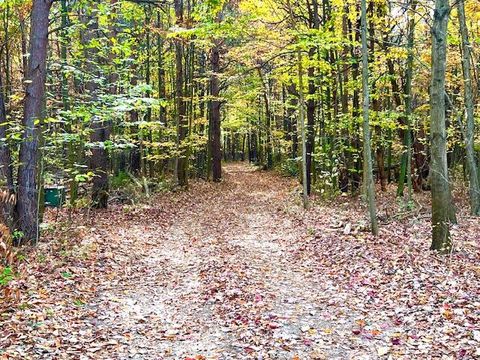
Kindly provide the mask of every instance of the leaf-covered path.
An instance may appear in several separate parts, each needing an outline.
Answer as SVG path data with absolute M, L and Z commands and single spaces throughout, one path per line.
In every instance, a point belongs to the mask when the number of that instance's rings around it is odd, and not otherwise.
M 365 230 L 364 210 L 358 200 L 349 198 L 305 212 L 300 208 L 297 184 L 292 180 L 267 172 L 257 171 L 246 165 L 227 165 L 225 182 L 218 184 L 195 182 L 190 191 L 156 196 L 147 204 L 132 206 L 113 206 L 106 212 L 76 214 L 70 227 L 53 232 L 50 241 L 40 244 L 30 255 L 23 279 L 15 284 L 21 292 L 19 303 L 2 312 L 0 332 L 0 358 L 29 359 L 345 359 L 471 359 L 480 354 L 479 252 L 476 236 L 479 230 L 476 219 L 468 219 L 456 230 L 457 252 L 449 257 L 437 257 L 428 251 L 428 215 L 421 209 L 410 219 L 384 221 L 380 238 L 374 239 Z M 381 216 L 388 217 L 390 204 L 380 206 Z
M 145 359 L 172 358 L 176 359 L 199 356 L 227 359 L 254 358 L 291 358 L 296 355 L 307 359 L 312 352 L 312 342 L 307 339 L 317 326 L 327 328 L 328 324 L 320 315 L 318 305 L 326 300 L 319 292 L 319 284 L 309 269 L 295 259 L 294 245 L 299 243 L 305 231 L 291 213 L 299 210 L 292 202 L 295 185 L 290 181 L 243 166 L 231 165 L 227 170 L 227 180 L 219 185 L 197 184 L 193 193 L 181 198 L 174 222 L 164 232 L 146 231 L 144 225 L 133 227 L 135 242 L 129 249 L 143 249 L 137 254 L 130 274 L 111 291 L 103 292 L 103 327 L 113 335 L 127 331 L 132 337 L 119 353 L 119 357 Z M 325 345 L 334 353 L 342 349 Z

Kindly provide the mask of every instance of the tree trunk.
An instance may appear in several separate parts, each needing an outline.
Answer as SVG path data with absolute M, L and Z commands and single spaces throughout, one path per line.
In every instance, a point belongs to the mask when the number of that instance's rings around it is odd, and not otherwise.
M 374 128 L 376 137 L 376 147 L 375 151 L 377 167 L 377 178 L 381 185 L 381 189 L 384 193 L 386 190 L 386 179 L 385 168 L 383 138 L 383 133 L 381 125 L 377 123 Z M 371 21 L 368 31 L 369 31 L 370 55 L 373 59 L 375 55 L 375 25 Z M 380 98 L 379 100 L 375 95 L 372 100 L 372 108 L 374 116 L 378 118 L 381 108 Z M 375 9 L 374 7 L 375 5 L 372 1 L 370 4 L 369 11 L 373 19 Z M 375 80 L 370 87 L 369 92 L 373 93 L 377 92 Z M 379 9 L 380 17 L 385 15 Z
M 90 120 L 90 129 L 91 127 L 90 142 L 93 144 L 91 153 L 90 164 L 90 168 L 94 173 L 92 191 L 92 206 L 96 208 L 106 208 L 108 205 L 109 189 L 108 176 L 108 153 L 105 147 L 105 142 L 109 139 L 110 135 L 109 124 L 96 116 L 92 116 Z M 86 18 L 87 25 L 84 40 L 86 47 L 87 71 L 95 77 L 100 77 L 98 67 L 98 58 L 96 54 L 97 49 L 92 45 L 92 41 L 98 36 L 98 20 L 96 12 L 92 11 Z M 85 85 L 86 90 L 92 107 L 96 106 L 98 99 L 99 86 L 96 79 L 90 79 Z
M 400 119 L 402 125 L 406 125 L 407 129 L 399 131 L 405 147 L 405 151 L 401 158 L 400 172 L 397 191 L 397 196 L 403 196 L 404 194 L 405 179 L 407 179 L 408 197 L 409 203 L 412 199 L 412 141 L 411 116 L 413 112 L 412 84 L 413 74 L 413 56 L 415 33 L 415 23 L 416 25 L 414 14 L 416 10 L 417 0 L 411 0 L 410 9 L 411 7 L 411 14 L 409 14 L 408 32 L 407 39 L 407 51 L 408 49 L 407 65 L 405 75 L 405 85 L 404 89 L 405 107 L 405 117 Z M 392 87 L 395 91 L 396 82 L 393 77 L 394 73 L 393 68 L 393 62 L 388 59 L 389 68 L 389 72 L 392 78 Z M 397 108 L 400 107 L 401 103 L 399 97 L 395 96 L 394 97 Z
M 356 153 L 360 154 L 360 131 L 358 123 L 358 119 L 360 116 L 360 94 L 357 86 L 355 86 L 353 90 L 352 99 L 352 113 L 353 123 L 351 129 L 352 137 L 350 146 Z M 352 194 L 356 192 L 360 186 L 361 179 L 360 177 L 362 165 L 361 157 L 359 157 L 352 167 L 350 171 L 349 170 L 351 181 L 351 188 Z M 360 75 L 359 65 L 361 60 L 355 50 L 357 48 L 352 45 L 351 48 L 351 56 L 354 61 L 352 65 L 352 82 L 356 84 Z M 349 19 L 349 27 L 351 35 L 350 40 L 353 43 L 360 43 L 360 35 L 358 30 L 360 27 L 360 21 L 356 20 L 356 27 Z
M 41 122 L 44 116 L 46 69 L 46 64 L 48 40 L 49 13 L 52 4 L 52 0 L 34 0 L 31 12 L 31 26 L 28 70 L 23 123 L 24 128 L 23 139 L 20 148 L 19 158 L 20 162 L 18 176 L 18 197 L 17 204 L 18 228 L 23 234 L 25 240 L 37 241 L 39 237 L 39 191 L 37 181 L 38 174 L 37 169 L 39 161 L 39 141 Z
M 468 173 L 469 173 L 470 191 L 470 202 L 472 215 L 480 215 L 480 189 L 477 166 L 475 157 L 474 142 L 474 130 L 475 126 L 474 107 L 474 99 L 472 85 L 471 62 L 470 64 L 471 55 L 470 44 L 465 15 L 465 9 L 464 0 L 458 0 L 457 5 L 460 28 L 460 32 L 462 40 L 462 57 L 464 84 L 465 110 L 466 110 L 465 143 Z
M 412 134 L 411 117 L 413 113 L 412 83 L 413 79 L 414 44 L 415 36 L 415 20 L 414 13 L 416 10 L 417 0 L 411 0 L 411 7 L 412 13 L 410 14 L 407 45 L 408 51 L 406 75 L 404 94 L 405 96 L 405 119 L 407 127 L 405 134 L 406 156 L 406 169 L 405 173 L 407 180 L 408 198 L 409 204 L 412 200 Z
M 298 91 L 299 95 L 299 99 L 298 103 L 299 109 L 299 125 L 301 133 L 302 147 L 302 173 L 303 195 L 303 205 L 306 210 L 309 205 L 308 196 L 307 181 L 306 181 L 308 169 L 307 168 L 307 148 L 306 143 L 307 143 L 305 127 L 304 103 L 303 86 L 303 59 L 302 54 L 300 48 L 298 51 L 298 69 L 299 87 Z
M 306 106 L 307 125 L 306 126 L 306 163 L 307 171 L 306 178 L 307 194 L 311 195 L 312 177 L 313 169 L 314 165 L 312 160 L 313 158 L 315 133 L 314 135 L 315 119 L 316 103 L 314 98 L 316 93 L 316 88 L 314 79 L 315 73 L 314 67 L 310 66 L 307 71 L 308 77 L 308 95 L 309 95 Z M 309 52 L 309 59 L 313 62 L 316 51 L 313 47 Z
M 0 172 L 2 177 L 5 181 L 9 194 L 14 194 L 13 170 L 12 165 L 12 157 L 10 149 L 7 142 L 7 120 L 5 103 L 2 88 L 3 90 L 3 82 L 0 74 Z M 8 204 L 2 204 L 3 210 L 3 219 L 10 228 L 12 224 L 13 209 L 12 205 Z
M 13 173 L 11 152 L 6 140 L 7 140 L 7 119 L 5 102 L 2 90 L 0 92 L 0 160 L 1 174 L 6 183 L 9 192 L 13 193 L 14 191 Z M 0 89 L 4 88 L 3 87 L 3 80 L 0 74 Z
M 210 144 L 210 151 L 212 158 L 212 178 L 214 182 L 220 182 L 222 178 L 222 171 L 221 162 L 222 158 L 221 145 L 221 117 L 220 110 L 219 87 L 219 80 L 218 76 L 220 69 L 220 55 L 218 47 L 215 45 L 211 52 L 210 59 L 212 72 L 210 82 L 211 99 L 210 124 L 211 137 Z
M 315 96 L 317 92 L 317 87 L 315 84 L 315 66 L 309 66 L 307 71 L 308 79 L 308 99 L 306 103 L 306 109 L 307 125 L 305 129 L 306 133 L 306 165 L 307 169 L 306 180 L 307 192 L 309 196 L 311 194 L 312 180 L 313 174 L 315 169 L 315 165 L 313 161 L 313 157 L 315 148 L 315 115 L 317 107 L 317 104 L 315 100 Z M 309 25 L 311 29 L 320 30 L 320 25 L 319 8 L 317 0 L 311 0 L 309 7 Z M 309 51 L 309 58 L 312 63 L 314 62 L 317 51 L 317 47 L 312 47 Z M 328 16 L 326 8 L 324 11 L 324 20 L 326 20 Z M 324 2 L 324 8 L 326 5 L 324 0 Z
M 446 145 L 445 112 L 445 83 L 447 42 L 447 28 L 450 9 L 449 4 L 449 0 L 435 0 L 434 18 L 432 30 L 432 73 L 431 96 L 431 158 L 432 202 L 432 242 L 431 249 L 436 250 L 442 253 L 450 253 L 452 246 L 449 228 L 450 222 L 450 208 L 452 208 L 448 175 Z
M 266 135 L 266 153 L 267 159 L 266 164 L 266 168 L 269 169 L 273 167 L 273 155 L 272 144 L 271 123 L 272 117 L 270 105 L 270 101 L 269 94 L 270 96 L 269 85 L 267 80 L 263 75 L 261 67 L 258 67 L 257 70 L 261 81 L 263 86 L 263 94 L 265 109 L 265 117 L 266 123 L 265 121 Z
M 370 139 L 369 110 L 369 102 L 370 100 L 368 78 L 369 74 L 368 67 L 368 55 L 367 32 L 366 0 L 361 0 L 361 28 L 362 50 L 362 79 L 364 100 L 363 103 L 363 154 L 364 164 L 363 179 L 365 186 L 371 224 L 371 230 L 374 235 L 378 235 L 378 224 L 376 214 L 375 192 L 372 169 L 372 159 Z
M 164 53 L 163 55 L 164 47 L 164 41 L 162 36 L 160 32 L 157 35 L 157 46 L 158 56 L 157 60 L 158 72 L 158 90 L 159 100 L 166 101 L 166 89 L 165 74 L 166 76 L 164 61 Z M 167 124 L 167 113 L 165 105 L 162 104 L 160 107 L 159 119 L 162 126 L 166 128 Z M 158 10 L 157 17 L 157 24 L 158 28 L 163 30 L 163 23 L 162 19 L 161 10 Z
M 177 142 L 178 152 L 176 160 L 176 172 L 177 184 L 180 186 L 188 186 L 188 164 L 186 144 L 188 129 L 188 119 L 186 115 L 186 103 L 184 97 L 184 71 L 183 60 L 184 52 L 182 39 L 176 39 L 175 44 L 175 60 L 176 78 L 175 87 L 177 116 Z M 183 15 L 184 9 L 183 0 L 175 0 L 174 4 L 175 6 L 176 23 L 179 27 L 183 25 Z

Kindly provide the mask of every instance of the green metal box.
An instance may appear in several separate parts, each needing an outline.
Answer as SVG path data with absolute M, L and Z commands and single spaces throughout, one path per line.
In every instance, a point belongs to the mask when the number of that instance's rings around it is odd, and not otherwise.
M 44 196 L 45 206 L 54 207 L 62 207 L 64 203 L 65 199 L 65 195 L 66 191 L 64 186 L 58 186 L 54 185 L 56 186 L 45 186 L 44 191 Z

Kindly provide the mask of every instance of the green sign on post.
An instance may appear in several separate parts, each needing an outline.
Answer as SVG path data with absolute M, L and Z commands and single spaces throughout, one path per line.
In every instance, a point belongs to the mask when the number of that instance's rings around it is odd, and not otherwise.
M 65 187 L 63 186 L 45 186 L 44 191 L 44 196 L 45 206 L 56 207 L 61 207 L 63 204 L 65 200 Z

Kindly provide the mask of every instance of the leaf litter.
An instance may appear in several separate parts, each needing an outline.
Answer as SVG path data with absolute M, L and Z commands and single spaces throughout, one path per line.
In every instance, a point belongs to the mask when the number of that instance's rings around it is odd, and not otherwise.
M 114 206 L 103 212 L 60 213 L 57 225 L 36 248 L 24 249 L 26 255 L 19 275 L 9 286 L 21 295 L 17 301 L 0 301 L 0 359 L 413 359 L 471 359 L 480 357 L 480 322 L 478 221 L 462 213 L 462 223 L 455 228 L 456 250 L 451 256 L 441 257 L 429 252 L 428 200 L 424 199 L 414 215 L 398 217 L 398 204 L 391 204 L 392 194 L 381 196 L 379 207 L 383 222 L 380 237 L 374 238 L 368 233 L 365 209 L 359 199 L 344 197 L 332 202 L 321 202 L 306 212 L 301 209 L 296 181 L 268 172 L 261 172 L 245 165 L 233 164 L 227 167 L 226 181 L 220 184 L 195 182 L 189 191 L 157 195 L 144 204 L 135 206 Z

